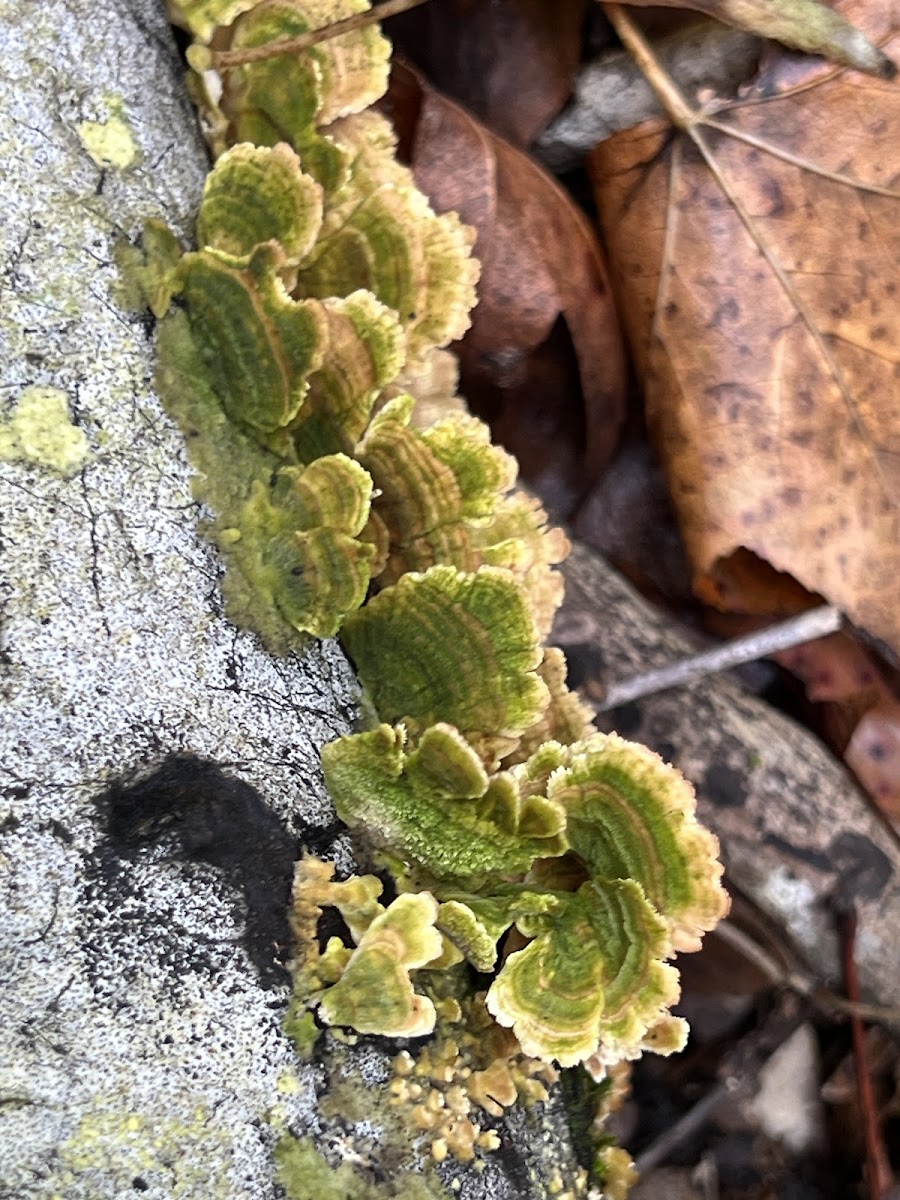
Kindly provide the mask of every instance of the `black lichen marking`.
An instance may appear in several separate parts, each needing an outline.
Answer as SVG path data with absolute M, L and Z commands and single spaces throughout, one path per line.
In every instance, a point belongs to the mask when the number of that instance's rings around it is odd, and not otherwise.
M 706 772 L 702 784 L 702 792 L 712 803 L 719 807 L 742 807 L 748 796 L 745 774 L 723 763 L 713 763 Z
M 129 1007 L 128 990 L 143 978 L 149 960 L 164 974 L 167 996 L 176 1003 L 191 979 L 216 980 L 235 951 L 231 945 L 213 937 L 201 939 L 173 919 L 171 911 L 155 900 L 135 878 L 134 864 L 119 854 L 111 840 L 106 838 L 85 858 L 80 895 L 76 903 L 79 920 L 79 936 L 85 972 L 97 1003 L 117 1009 Z
M 875 900 L 881 895 L 892 874 L 892 865 L 887 856 L 869 839 L 863 835 L 849 831 L 843 831 L 834 838 L 830 847 L 830 855 L 835 867 L 841 874 L 840 891 L 845 897 L 866 900 Z
M 246 914 L 243 945 L 264 987 L 278 987 L 290 982 L 283 962 L 289 953 L 288 911 L 294 866 L 300 849 L 253 787 L 227 775 L 214 763 L 185 755 L 169 757 L 153 774 L 135 783 L 114 785 L 102 799 L 108 811 L 109 846 L 119 860 L 134 859 L 139 851 L 167 837 L 173 839 L 186 859 L 202 861 L 220 870 L 227 880 L 242 892 Z
M 496 1166 L 509 1183 L 513 1194 L 523 1197 L 535 1195 L 551 1194 L 548 1186 L 553 1175 L 558 1174 L 566 1175 L 574 1174 L 573 1149 L 564 1132 L 568 1125 L 563 1106 L 565 1101 L 559 1096 L 547 1104 L 515 1105 L 505 1111 L 502 1125 L 488 1121 L 483 1122 L 485 1127 L 502 1128 L 507 1136 L 502 1136 L 500 1148 L 486 1160 L 490 1168 Z

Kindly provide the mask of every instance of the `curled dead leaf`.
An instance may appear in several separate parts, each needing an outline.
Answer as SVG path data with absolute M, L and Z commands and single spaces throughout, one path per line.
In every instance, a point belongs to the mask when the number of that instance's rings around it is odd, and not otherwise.
M 493 0 L 489 5 L 468 0 L 434 0 L 422 8 L 394 19 L 385 27 L 397 50 L 416 64 L 437 88 L 465 105 L 468 111 L 515 145 L 527 147 L 564 105 L 571 94 L 581 55 L 581 30 L 586 8 L 585 0 Z
M 622 343 L 603 258 L 587 220 L 550 176 L 529 157 L 486 129 L 461 107 L 433 90 L 416 71 L 394 62 L 388 105 L 418 184 L 439 213 L 452 209 L 478 232 L 475 253 L 483 266 L 478 300 L 470 330 L 459 346 L 462 390 L 478 413 L 493 421 L 495 434 L 519 457 L 523 473 L 536 487 L 545 482 L 544 499 L 558 511 L 570 509 L 578 494 L 606 464 L 617 441 L 624 410 L 625 372 Z
M 854 16 L 834 9 L 851 5 L 832 7 L 816 0 L 778 0 L 777 4 L 768 0 L 692 0 L 687 6 L 683 0 L 625 0 L 629 5 L 671 7 L 698 10 L 734 27 L 780 42 L 786 46 L 809 54 L 822 55 L 834 61 L 886 78 L 893 78 L 898 71 L 891 59 L 854 24 Z

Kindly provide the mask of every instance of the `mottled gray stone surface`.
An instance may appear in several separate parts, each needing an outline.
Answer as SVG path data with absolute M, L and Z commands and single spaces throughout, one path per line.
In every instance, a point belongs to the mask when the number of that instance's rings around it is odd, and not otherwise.
M 160 214 L 185 230 L 198 201 L 206 164 L 160 5 L 54 1 L 0 4 L 2 219 L 0 223 L 0 421 L 10 418 L 29 387 L 57 388 L 88 445 L 85 465 L 67 478 L 38 458 L 0 464 L 3 713 L 0 728 L 0 1194 L 11 1196 L 266 1196 L 273 1194 L 271 1152 L 276 1130 L 265 1118 L 277 1102 L 282 1120 L 313 1128 L 314 1076 L 302 1073 L 280 1027 L 286 991 L 283 973 L 265 962 L 265 931 L 248 940 L 248 910 L 265 923 L 266 905 L 283 911 L 293 837 L 332 819 L 318 764 L 318 746 L 346 730 L 353 705 L 352 676 L 336 645 L 316 646 L 301 658 L 276 660 L 221 616 L 216 555 L 200 537 L 181 435 L 164 414 L 152 390 L 152 332 L 143 316 L 124 311 L 117 302 L 116 244 L 136 236 L 145 217 Z M 151 772 L 175 752 L 216 760 L 230 776 L 256 788 L 274 814 L 279 872 L 259 886 L 181 853 L 178 823 L 141 843 L 104 796 L 114 782 Z M 266 814 L 240 808 L 248 838 Z M 118 161 L 125 169 L 96 163 L 89 152 Z

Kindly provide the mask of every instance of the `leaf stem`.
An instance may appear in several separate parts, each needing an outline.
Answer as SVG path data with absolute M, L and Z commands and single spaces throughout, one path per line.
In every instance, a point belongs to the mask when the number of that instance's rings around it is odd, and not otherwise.
M 205 69 L 225 70 L 282 56 L 297 54 L 325 41 L 368 26 L 421 5 L 428 0 L 384 0 L 384 2 L 370 9 L 357 13 L 319 29 L 309 31 L 295 37 L 271 42 L 264 45 L 233 50 L 215 51 L 207 50 L 205 57 L 209 67 Z

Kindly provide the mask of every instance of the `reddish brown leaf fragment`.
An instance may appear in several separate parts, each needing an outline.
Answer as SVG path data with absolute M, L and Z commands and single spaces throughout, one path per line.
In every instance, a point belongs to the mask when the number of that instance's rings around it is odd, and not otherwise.
M 450 0 L 432 0 L 425 8 L 388 25 L 385 30 L 400 51 L 427 75 L 432 84 L 461 103 L 488 126 L 517 146 L 527 147 L 562 108 L 571 94 L 581 54 L 581 28 L 586 6 L 584 0 Z
M 873 707 L 862 717 L 851 738 L 845 754 L 846 762 L 869 793 L 880 807 L 900 819 L 900 703 L 887 701 Z
M 625 374 L 623 349 L 603 256 L 588 222 L 563 190 L 529 157 L 486 129 L 458 105 L 431 89 L 417 73 L 395 62 L 389 97 L 403 146 L 408 151 L 417 182 L 439 213 L 452 209 L 479 232 L 475 250 L 483 269 L 472 327 L 459 347 L 463 390 L 471 402 L 485 396 L 504 431 L 507 446 L 518 454 L 520 443 L 539 442 L 540 452 L 530 451 L 536 466 L 545 467 L 560 451 L 553 441 L 560 429 L 569 429 L 576 468 L 559 485 L 569 505 L 580 490 L 590 484 L 607 462 L 616 444 L 624 410 Z M 521 438 L 522 402 L 527 396 L 534 427 Z

